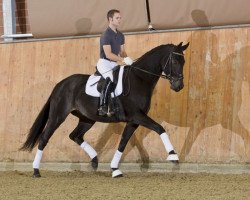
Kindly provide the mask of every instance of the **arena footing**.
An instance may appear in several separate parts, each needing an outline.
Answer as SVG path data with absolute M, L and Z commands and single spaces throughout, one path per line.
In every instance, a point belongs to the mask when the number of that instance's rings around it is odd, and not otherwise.
M 250 173 L 250 164 L 213 164 L 191 163 L 182 163 L 178 164 L 166 163 L 150 163 L 146 164 L 132 163 L 121 163 L 120 168 L 123 172 L 144 172 L 167 173 L 173 172 L 178 173 L 207 173 L 230 174 L 235 174 Z M 52 162 L 48 163 L 42 163 L 40 168 L 41 170 L 56 171 L 80 171 L 89 172 L 93 171 L 89 163 L 67 163 Z M 0 171 L 33 171 L 32 164 L 27 162 L 23 163 L 19 162 L 0 162 Z M 110 171 L 110 163 L 99 163 L 98 170 L 96 171 Z

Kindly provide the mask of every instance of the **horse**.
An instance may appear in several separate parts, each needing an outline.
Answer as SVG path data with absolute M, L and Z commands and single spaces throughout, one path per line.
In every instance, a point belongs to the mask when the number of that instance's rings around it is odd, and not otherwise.
M 123 108 L 123 114 L 119 115 L 105 116 L 99 116 L 97 112 L 99 102 L 99 98 L 88 95 L 84 91 L 89 75 L 83 74 L 75 74 L 68 77 L 56 84 L 51 93 L 47 101 L 35 120 L 27 136 L 26 140 L 19 150 L 27 151 L 31 152 L 36 145 L 39 145 L 33 163 L 33 178 L 41 177 L 39 169 L 43 152 L 49 140 L 55 131 L 64 121 L 70 113 L 80 119 L 75 129 L 69 134 L 69 138 L 77 144 L 87 153 L 91 160 L 91 166 L 96 170 L 98 166 L 98 159 L 97 154 L 93 147 L 84 140 L 84 135 L 97 121 L 105 123 L 124 122 L 126 123 L 118 148 L 114 155 L 110 165 L 112 172 L 112 177 L 122 177 L 123 173 L 119 169 L 119 163 L 123 152 L 130 138 L 139 125 L 143 126 L 158 133 L 168 154 L 167 160 L 178 164 L 179 159 L 169 139 L 168 135 L 162 126 L 146 115 L 149 112 L 151 99 L 154 89 L 160 77 L 164 78 L 169 80 L 171 89 L 178 93 L 184 87 L 183 78 L 183 69 L 185 61 L 184 52 L 188 47 L 189 43 L 184 46 L 182 42 L 178 45 L 170 44 L 166 44 L 155 47 L 143 55 L 131 65 L 124 67 L 124 75 L 123 79 L 124 85 L 124 94 L 117 97 L 120 101 Z

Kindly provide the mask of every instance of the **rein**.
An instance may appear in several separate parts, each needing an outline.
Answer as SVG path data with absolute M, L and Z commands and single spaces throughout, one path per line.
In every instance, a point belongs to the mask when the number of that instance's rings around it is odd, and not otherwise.
M 149 73 L 148 74 L 156 76 L 162 78 L 170 80 L 171 78 L 171 72 L 172 70 L 170 70 L 170 74 L 166 75 L 162 74 L 159 75 L 143 69 L 136 67 L 132 65 L 131 66 L 131 67 L 139 70 L 145 73 Z M 175 52 L 171 52 L 165 64 L 163 69 L 164 69 L 167 67 L 168 61 L 169 63 L 172 59 L 172 54 L 183 56 L 184 56 L 183 54 Z M 172 67 L 170 68 L 172 69 Z
M 182 75 L 177 78 L 174 79 L 171 75 L 172 69 L 172 63 L 171 61 L 170 74 L 166 75 L 165 74 L 161 74 L 159 75 L 143 69 L 136 67 L 132 65 L 131 65 L 126 74 L 125 80 L 126 80 L 128 76 L 129 78 L 129 74 L 132 68 L 136 69 L 148 74 L 158 77 L 169 80 L 171 82 L 177 81 L 183 79 L 183 76 Z M 172 51 L 174 52 L 171 52 L 165 64 L 163 69 L 164 69 L 167 67 L 168 61 L 169 63 L 172 59 L 172 54 L 178 55 L 181 56 L 185 57 L 184 56 L 184 54 L 179 53 Z M 128 81 L 128 84 L 129 88 L 127 93 L 125 94 L 123 94 L 123 96 L 127 96 L 129 94 L 130 90 L 130 81 Z M 139 59 L 134 60 L 136 61 Z
M 161 78 L 168 79 L 169 79 L 169 76 L 162 74 L 161 75 L 155 74 L 149 71 L 141 69 L 141 68 L 136 67 L 132 66 L 134 67 L 131 66 L 131 67 L 139 70 L 148 74 L 156 76 Z

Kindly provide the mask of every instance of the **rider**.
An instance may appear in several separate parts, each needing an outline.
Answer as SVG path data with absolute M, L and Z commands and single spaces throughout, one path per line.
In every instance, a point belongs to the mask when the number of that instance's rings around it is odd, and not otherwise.
M 100 100 L 99 115 L 104 115 L 108 113 L 108 104 L 111 93 L 114 89 L 113 78 L 113 70 L 118 64 L 116 63 L 124 63 L 127 65 L 131 65 L 134 61 L 129 57 L 127 57 L 125 50 L 124 43 L 125 45 L 125 40 L 124 36 L 121 32 L 117 30 L 118 26 L 120 25 L 121 19 L 120 10 L 113 9 L 107 12 L 107 17 L 109 24 L 108 28 L 105 31 L 101 36 L 100 41 L 100 59 L 98 60 L 97 67 L 98 70 L 106 80 L 105 85 L 101 93 Z

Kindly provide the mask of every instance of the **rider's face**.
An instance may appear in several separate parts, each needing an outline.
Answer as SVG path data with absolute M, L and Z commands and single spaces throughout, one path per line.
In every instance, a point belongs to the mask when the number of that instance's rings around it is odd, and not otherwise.
M 120 13 L 114 13 L 113 19 L 112 17 L 110 20 L 110 22 L 113 26 L 118 27 L 120 25 L 121 21 L 121 17 Z

